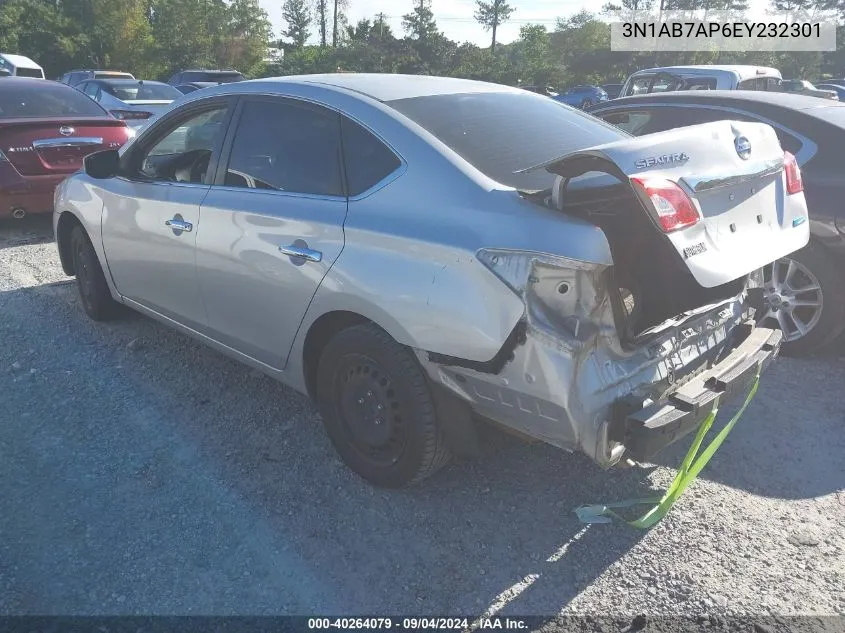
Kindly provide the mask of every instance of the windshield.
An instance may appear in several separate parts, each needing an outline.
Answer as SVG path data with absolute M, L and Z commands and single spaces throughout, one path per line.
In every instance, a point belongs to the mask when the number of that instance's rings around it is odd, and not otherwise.
M 115 97 L 124 101 L 147 100 L 174 100 L 182 96 L 180 92 L 172 86 L 164 84 L 144 84 L 133 83 L 129 84 L 109 84 L 110 90 Z
M 82 93 L 63 84 L 43 81 L 35 82 L 23 79 L 21 84 L 13 80 L 5 80 L 0 88 L 0 118 L 29 118 L 75 116 L 105 116 L 105 111 L 94 101 Z
M 389 101 L 389 105 L 421 126 L 487 176 L 505 185 L 528 191 L 539 191 L 552 187 L 554 176 L 542 170 L 525 174 L 514 174 L 519 170 L 536 165 L 585 148 L 625 138 L 625 134 L 606 123 L 551 99 L 537 97 L 528 93 L 473 93 L 428 96 Z

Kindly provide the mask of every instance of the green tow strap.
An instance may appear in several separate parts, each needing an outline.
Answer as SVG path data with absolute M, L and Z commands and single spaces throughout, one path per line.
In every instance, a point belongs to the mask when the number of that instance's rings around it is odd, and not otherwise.
M 700 455 L 698 454 L 705 437 L 711 428 L 717 415 L 719 403 L 717 399 L 713 409 L 702 422 L 691 446 L 683 461 L 675 478 L 663 496 L 629 500 L 603 505 L 587 505 L 576 508 L 575 512 L 582 523 L 610 523 L 614 518 L 623 521 L 636 528 L 646 529 L 656 524 L 665 516 L 690 483 L 694 480 L 720 446 L 741 417 L 757 392 L 761 368 L 758 363 L 757 373 L 751 388 L 742 406 L 732 418 Z M 628 520 L 618 514 L 613 510 L 634 507 L 642 505 L 654 506 L 638 519 Z

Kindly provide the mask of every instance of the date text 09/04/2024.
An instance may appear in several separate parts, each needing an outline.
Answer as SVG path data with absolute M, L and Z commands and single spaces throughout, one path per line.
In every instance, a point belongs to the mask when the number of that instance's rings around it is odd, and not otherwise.
M 478 630 L 521 630 L 529 628 L 527 624 L 523 619 L 500 617 L 482 617 L 474 619 L 467 618 L 407 617 L 401 618 L 379 617 L 357 618 L 308 618 L 308 629 L 319 630 L 343 629 L 350 630 L 405 630 L 409 631 L 432 630 L 453 630 L 457 631 Z
M 800 38 L 821 37 L 821 27 L 819 22 L 707 22 L 703 21 L 677 22 L 659 22 L 623 22 L 621 34 L 626 38 L 713 38 L 717 37 L 728 38 Z

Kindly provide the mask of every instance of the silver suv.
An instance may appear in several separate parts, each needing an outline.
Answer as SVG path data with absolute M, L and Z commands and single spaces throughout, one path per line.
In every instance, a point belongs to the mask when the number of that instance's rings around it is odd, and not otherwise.
M 472 452 L 476 420 L 487 420 L 568 450 L 581 450 L 604 468 L 627 458 L 641 461 L 695 429 L 720 400 L 741 393 L 778 352 L 780 332 L 755 327 L 756 270 L 808 243 L 807 213 L 799 170 L 768 124 L 723 121 L 637 138 L 562 104 L 521 89 L 464 80 L 414 76 L 341 74 L 257 80 L 218 86 L 187 95 L 120 150 L 89 155 L 83 172 L 66 179 L 56 190 L 54 224 L 63 269 L 77 278 L 83 308 L 95 320 L 114 318 L 128 305 L 310 395 L 319 407 L 328 435 L 347 466 L 376 485 L 401 487 L 431 475 L 455 453 Z

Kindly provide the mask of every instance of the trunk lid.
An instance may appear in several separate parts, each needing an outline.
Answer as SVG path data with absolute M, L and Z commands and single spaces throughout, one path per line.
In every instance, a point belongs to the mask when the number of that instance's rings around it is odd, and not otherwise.
M 129 138 L 127 127 L 123 121 L 105 117 L 89 117 L 91 118 L 35 119 L 29 118 L 0 120 L 0 149 L 19 173 L 24 176 L 56 175 L 73 173 L 81 168 L 84 156 L 94 152 L 121 147 Z
M 566 180 L 591 172 L 605 172 L 632 186 L 644 210 L 654 220 L 655 230 L 663 234 L 698 283 L 705 288 L 712 288 L 731 282 L 805 246 L 810 238 L 806 204 L 803 193 L 787 193 L 784 154 L 774 131 L 769 125 L 751 122 L 719 121 L 618 141 L 569 154 L 523 171 L 544 168 Z M 680 186 L 694 206 L 699 218 L 696 224 L 665 233 L 655 218 L 649 199 L 633 186 L 634 179 L 672 182 Z

